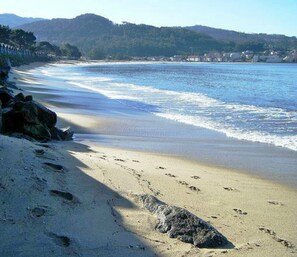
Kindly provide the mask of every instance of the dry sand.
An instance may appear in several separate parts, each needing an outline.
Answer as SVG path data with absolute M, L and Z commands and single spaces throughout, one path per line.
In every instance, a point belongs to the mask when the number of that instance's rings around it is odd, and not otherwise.
M 158 256 L 249 256 L 270 257 L 297 256 L 297 190 L 241 173 L 220 168 L 208 166 L 169 156 L 104 147 L 87 141 L 79 142 L 51 142 L 47 144 L 40 144 L 21 139 L 0 136 L 0 202 L 2 206 L 0 213 L 0 256 Z M 211 224 L 230 240 L 235 245 L 220 249 L 199 249 L 155 231 L 156 218 L 142 208 L 137 196 L 144 193 L 151 194 L 167 203 L 185 208 Z M 64 115 L 64 122 L 79 123 L 81 117 Z M 94 125 L 92 117 L 84 117 L 84 127 Z

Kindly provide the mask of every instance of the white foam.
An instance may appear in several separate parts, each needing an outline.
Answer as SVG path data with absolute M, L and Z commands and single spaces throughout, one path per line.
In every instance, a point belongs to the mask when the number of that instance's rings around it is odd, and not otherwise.
M 255 131 L 246 131 L 239 129 L 232 128 L 222 124 L 218 124 L 205 118 L 188 116 L 184 115 L 177 114 L 161 113 L 156 113 L 157 116 L 165 118 L 186 124 L 204 128 L 217 131 L 223 133 L 227 136 L 233 138 L 261 143 L 272 144 L 276 146 L 287 148 L 291 150 L 297 151 L 297 136 L 282 136 L 270 135 L 266 133 L 262 133 Z
M 230 137 L 239 139 L 276 145 L 297 151 L 297 136 L 284 136 L 276 135 L 265 130 L 270 122 L 275 126 L 274 130 L 281 129 L 286 130 L 283 126 L 279 128 L 274 125 L 282 122 L 286 124 L 297 123 L 297 112 L 293 111 L 289 112 L 280 108 L 264 107 L 257 106 L 223 102 L 199 93 L 185 92 L 179 92 L 168 90 L 163 90 L 147 86 L 142 86 L 129 83 L 116 83 L 111 78 L 105 77 L 95 77 L 93 73 L 83 75 L 76 69 L 71 69 L 66 72 L 58 66 L 69 66 L 73 67 L 73 64 L 59 64 L 52 67 L 46 67 L 42 70 L 42 74 L 46 76 L 63 79 L 70 85 L 78 87 L 102 94 L 111 99 L 137 101 L 156 106 L 160 112 L 155 114 L 158 116 L 184 123 L 209 129 L 221 132 Z M 79 64 L 79 66 L 90 66 L 122 64 L 126 63 L 100 63 Z M 245 122 L 249 122 L 250 126 L 244 126 Z M 138 61 L 134 64 L 140 64 Z

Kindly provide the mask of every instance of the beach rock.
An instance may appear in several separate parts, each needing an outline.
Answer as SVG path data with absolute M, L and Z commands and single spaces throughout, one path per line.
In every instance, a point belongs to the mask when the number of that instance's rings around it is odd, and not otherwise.
M 35 101 L 31 101 L 35 106 L 37 109 L 38 120 L 43 124 L 45 124 L 48 128 L 52 128 L 56 125 L 57 119 L 57 114 L 39 103 Z
M 24 100 L 24 101 L 29 102 L 27 101 L 32 101 L 33 100 L 33 96 L 29 95 L 27 95 Z
M 31 102 L 16 101 L 13 107 L 13 111 L 14 110 L 16 115 L 18 115 L 20 119 L 24 122 L 26 122 L 32 124 L 37 124 L 39 123 L 38 116 L 38 111 L 36 105 Z
M 2 103 L 2 104 L 4 108 L 8 103 L 9 101 L 14 99 L 14 95 L 12 94 L 10 90 L 5 87 L 0 87 L 0 99 Z
M 25 101 L 25 95 L 24 97 L 23 93 L 18 93 L 20 94 L 15 95 L 15 98 L 14 96 L 15 101 Z
M 50 140 L 51 138 L 50 128 L 47 127 L 47 125 L 41 122 L 38 117 L 38 106 L 31 101 L 29 102 L 18 101 L 13 104 L 13 107 L 10 106 L 3 109 L 3 132 L 6 133 L 15 133 L 15 132 L 24 134 L 32 137 L 39 140 Z
M 8 77 L 9 72 L 11 68 L 10 67 L 9 65 L 4 65 L 6 66 L 0 66 L 0 79 L 1 81 L 5 81 Z
M 74 134 L 73 130 L 70 127 L 62 129 L 59 129 L 55 127 L 51 129 L 51 131 L 52 139 L 59 140 L 68 141 L 73 139 L 73 134 Z
M 0 87 L 0 132 L 12 135 L 22 135 L 27 138 L 28 136 L 41 141 L 47 141 L 52 139 L 59 140 L 72 140 L 73 132 L 70 128 L 63 129 L 59 129 L 55 127 L 57 121 L 57 117 L 56 113 L 50 110 L 41 104 L 33 100 L 33 96 L 29 95 L 25 97 L 23 93 L 15 94 L 5 86 Z
M 213 227 L 209 224 L 203 220 L 191 213 L 185 209 L 179 207 L 173 206 L 168 205 L 162 202 L 153 196 L 149 195 L 141 195 L 140 199 L 143 203 L 144 207 L 152 213 L 158 216 L 159 222 L 156 226 L 157 230 L 162 233 L 167 233 L 170 238 L 176 238 L 184 242 L 193 244 L 194 246 L 202 248 L 212 248 L 221 247 L 229 243 L 227 239 Z
M 2 131 L 2 103 L 0 99 L 0 134 Z
M 2 109 L 2 131 L 3 133 L 22 132 L 20 131 L 22 130 L 18 129 L 21 125 L 21 122 L 18 116 L 15 112 L 12 107 L 7 107 Z

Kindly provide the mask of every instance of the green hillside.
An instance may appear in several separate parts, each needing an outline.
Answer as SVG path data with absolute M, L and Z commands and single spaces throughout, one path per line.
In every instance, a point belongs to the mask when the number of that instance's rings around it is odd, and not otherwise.
M 244 45 L 248 43 L 253 42 L 265 44 L 267 48 L 278 50 L 286 50 L 289 48 L 297 48 L 297 37 L 290 37 L 283 35 L 272 34 L 258 33 L 260 34 L 254 33 L 248 33 L 238 32 L 230 30 L 220 29 L 204 26 L 198 25 L 186 27 L 186 28 L 192 31 L 199 33 L 203 33 L 208 35 L 219 41 L 230 42 L 234 42 L 235 45 Z
M 228 48 L 229 44 L 224 42 L 220 42 L 207 35 L 194 32 L 187 29 L 181 28 L 161 27 L 161 28 L 145 25 L 137 25 L 129 23 L 119 24 L 115 24 L 111 21 L 103 17 L 92 14 L 85 14 L 72 19 L 57 19 L 40 21 L 20 26 L 23 30 L 34 32 L 38 41 L 47 41 L 54 44 L 61 44 L 70 43 L 76 45 L 84 54 L 96 59 L 102 58 L 106 56 L 112 56 L 116 58 L 127 56 L 170 56 L 180 54 L 189 54 L 194 53 L 199 54 L 213 50 L 221 51 Z

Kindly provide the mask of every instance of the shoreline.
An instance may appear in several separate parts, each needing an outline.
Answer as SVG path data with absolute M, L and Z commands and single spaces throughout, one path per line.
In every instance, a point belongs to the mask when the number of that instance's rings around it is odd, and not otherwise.
M 0 253 L 15 256 L 26 249 L 31 257 L 41 252 L 54 256 L 76 255 L 83 256 L 169 256 L 178 257 L 183 256 L 260 256 L 296 256 L 296 207 L 297 190 L 286 186 L 226 168 L 207 165 L 166 154 L 151 153 L 147 151 L 131 150 L 124 148 L 116 148 L 108 138 L 101 135 L 97 143 L 87 140 L 68 142 L 50 142 L 46 144 L 32 143 L 25 140 L 0 136 L 0 143 L 1 160 L 4 166 L 1 183 L 4 188 L 0 197 L 4 197 L 5 203 L 0 216 L 4 217 L 0 224 L 5 232 L 0 237 Z M 169 204 L 185 208 L 211 224 L 227 237 L 234 246 L 220 249 L 200 249 L 171 238 L 155 230 L 156 218 L 142 208 L 137 196 L 144 193 L 150 194 Z M 64 124 L 75 125 L 82 131 L 94 127 L 113 133 L 110 129 L 119 115 L 111 110 L 97 122 L 91 115 L 69 114 L 64 110 L 71 109 L 72 105 L 66 107 L 62 104 L 57 109 L 64 112 L 63 116 L 58 110 L 58 117 Z M 33 95 L 35 99 L 46 103 L 50 97 L 44 89 Z M 54 194 L 53 189 L 69 193 L 73 196 L 70 201 Z M 44 164 L 48 162 L 63 166 L 63 172 L 58 172 Z M 38 217 L 32 211 L 37 207 L 45 210 L 44 215 Z M 23 81 L 41 83 L 31 80 L 25 72 Z M 127 122 L 131 122 L 130 117 L 136 118 L 137 114 L 126 116 Z M 41 155 L 37 155 L 40 148 L 45 152 Z M 54 107 L 55 100 L 47 106 Z M 20 201 L 19 197 L 20 191 L 24 197 Z M 17 236 L 24 229 L 27 233 Z M 13 143 L 16 147 L 8 147 Z M 106 112 L 103 107 L 102 113 Z
M 296 151 L 261 143 L 230 138 L 220 132 L 185 124 L 153 115 L 153 114 L 131 109 L 119 100 L 110 99 L 100 94 L 70 84 L 65 87 L 65 81 L 43 81 L 49 78 L 41 75 L 35 78 L 26 72 L 27 79 L 23 81 L 22 87 L 44 104 L 59 114 L 58 127 L 71 126 L 76 131 L 75 140 L 91 140 L 95 143 L 119 148 L 167 154 L 210 165 L 226 168 L 290 186 L 296 189 L 297 183 L 296 170 L 297 162 Z M 23 66 L 27 70 L 32 67 Z M 67 96 L 70 89 L 72 94 Z

